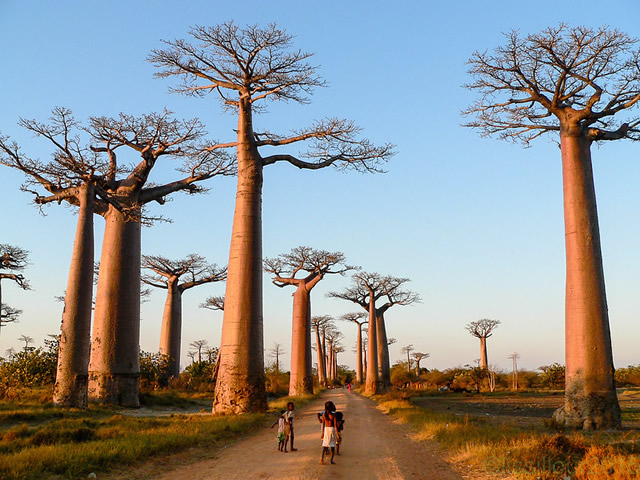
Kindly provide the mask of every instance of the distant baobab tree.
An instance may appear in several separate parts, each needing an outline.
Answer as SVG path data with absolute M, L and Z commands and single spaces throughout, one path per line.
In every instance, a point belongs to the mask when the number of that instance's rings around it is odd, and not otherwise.
M 279 361 L 279 357 L 284 354 L 286 353 L 283 349 L 282 345 L 275 341 L 272 347 L 269 351 L 269 357 L 275 359 L 275 365 L 276 373 L 280 373 Z
M 311 324 L 315 332 L 316 342 L 316 348 L 318 360 L 317 365 L 319 385 L 323 387 L 327 385 L 326 361 L 325 340 L 324 333 L 327 327 L 333 322 L 333 317 L 326 315 L 314 316 L 311 319 Z
M 282 254 L 275 258 L 265 258 L 264 263 L 264 270 L 273 275 L 272 281 L 274 285 L 282 288 L 290 285 L 297 287 L 293 297 L 293 308 L 291 362 L 289 396 L 293 396 L 313 393 L 313 383 L 311 341 L 311 291 L 327 274 L 343 274 L 348 271 L 356 268 L 345 263 L 345 256 L 340 252 L 330 252 L 322 250 L 318 250 L 305 246 L 293 248 L 290 253 Z
M 226 277 L 226 267 L 219 267 L 214 264 L 208 264 L 203 256 L 192 254 L 181 260 L 171 260 L 161 256 L 154 256 L 142 255 L 142 267 L 154 273 L 141 276 L 142 282 L 151 286 L 168 290 L 162 321 L 159 352 L 168 357 L 168 369 L 167 374 L 177 378 L 180 373 L 180 360 L 182 324 L 182 295 L 185 291 L 194 287 L 208 283 L 224 281 Z
M 195 44 L 183 40 L 165 41 L 166 49 L 152 51 L 149 60 L 160 69 L 157 77 L 176 77 L 183 82 L 174 91 L 202 97 L 208 93 L 218 94 L 225 108 L 235 110 L 237 117 L 236 140 L 212 148 L 236 147 L 238 171 L 238 186 L 232 231 L 221 349 L 221 368 L 215 391 L 214 411 L 236 413 L 267 410 L 264 384 L 262 270 L 262 191 L 264 166 L 285 162 L 302 169 L 318 169 L 331 166 L 365 172 L 381 172 L 379 165 L 393 154 L 392 145 L 374 146 L 369 140 L 358 138 L 359 128 L 349 121 L 333 118 L 323 120 L 285 135 L 254 129 L 253 113 L 264 107 L 263 101 L 278 100 L 305 103 L 313 89 L 325 85 L 316 73 L 317 68 L 307 63 L 312 54 L 291 49 L 292 37 L 274 24 L 265 27 L 251 26 L 240 28 L 231 22 L 211 27 L 195 26 L 190 32 Z M 299 154 L 274 152 L 273 147 L 293 147 L 297 145 L 309 146 L 308 150 Z M 268 155 L 263 157 L 262 149 L 268 149 Z
M 204 302 L 200 304 L 200 308 L 203 308 L 211 310 L 217 310 L 224 311 L 224 296 L 211 296 L 206 298 Z
M 33 343 L 34 339 L 31 337 L 26 335 L 22 335 L 17 339 L 20 341 L 25 342 L 24 350 L 25 352 L 28 350 L 29 346 L 29 344 Z
M 341 320 L 351 322 L 357 324 L 356 357 L 356 380 L 358 384 L 363 384 L 363 352 L 362 329 L 362 325 L 368 323 L 368 319 L 366 319 L 366 314 L 363 312 L 354 312 L 343 314 L 340 318 Z
M 401 348 L 401 353 L 406 354 L 407 356 L 407 372 L 411 374 L 411 368 L 412 364 L 411 359 L 411 354 L 414 350 L 414 346 L 411 344 Z
M 477 52 L 470 59 L 470 73 L 476 80 L 467 87 L 482 95 L 464 114 L 476 116 L 467 126 L 478 128 L 484 134 L 529 144 L 532 140 L 548 132 L 559 135 L 562 162 L 566 253 L 566 374 L 565 405 L 554 413 L 554 420 L 558 425 L 576 428 L 620 428 L 621 415 L 614 384 L 614 370 L 591 157 L 591 145 L 596 142 L 623 139 L 640 140 L 640 115 L 629 113 L 640 101 L 640 53 L 637 40 L 620 31 L 606 27 L 595 29 L 562 24 L 522 38 L 516 30 L 507 35 L 506 45 L 497 48 L 493 54 Z
M 482 319 L 468 323 L 465 328 L 469 331 L 469 333 L 480 340 L 480 368 L 486 371 L 488 370 L 488 360 L 486 339 L 492 336 L 492 332 L 502 323 L 498 320 L 486 319 Z
M 512 389 L 517 391 L 518 387 L 518 370 L 517 361 L 520 357 L 521 356 L 517 353 L 515 352 L 507 356 L 507 358 L 511 359 L 513 364 L 512 371 Z
M 6 304 L 2 303 L 2 280 L 6 279 L 11 280 L 17 284 L 22 289 L 27 290 L 30 288 L 28 282 L 20 272 L 24 270 L 28 264 L 28 256 L 29 252 L 19 247 L 7 244 L 0 244 L 0 328 L 6 324 L 16 322 L 22 310 L 15 309 Z M 0 136 L 0 148 L 2 148 L 2 139 Z
M 369 394 L 374 394 L 391 386 L 389 352 L 384 315 L 388 309 L 395 305 L 409 305 L 420 301 L 419 294 L 402 288 L 410 279 L 390 276 L 383 276 L 377 273 L 360 272 L 353 275 L 353 285 L 340 292 L 330 292 L 328 296 L 353 302 L 369 312 L 369 320 L 368 365 L 365 391 Z M 387 301 L 380 306 L 376 306 L 376 302 L 385 296 Z
M 208 342 L 207 340 L 203 339 L 199 340 L 195 340 L 188 345 L 193 348 L 194 348 L 198 358 L 198 363 L 202 363 L 202 355 L 204 350 L 205 352 L 208 347 L 209 347 Z
M 412 355 L 416 363 L 416 375 L 420 375 L 420 361 L 429 357 L 430 357 L 430 353 L 417 352 L 413 352 Z

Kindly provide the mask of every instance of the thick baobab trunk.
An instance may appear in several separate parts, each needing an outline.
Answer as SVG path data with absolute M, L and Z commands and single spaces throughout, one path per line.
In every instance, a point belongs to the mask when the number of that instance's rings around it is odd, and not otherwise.
M 160 339 L 159 351 L 161 355 L 167 356 L 168 360 L 168 366 L 167 375 L 170 377 L 179 377 L 180 371 L 181 338 L 182 320 L 182 291 L 178 285 L 178 277 L 173 277 L 168 280 L 167 285 L 168 289 L 163 316 Z
M 79 210 L 77 226 L 66 292 L 59 347 L 56 380 L 53 395 L 53 403 L 62 406 L 83 408 L 87 406 L 88 383 L 88 368 L 90 351 L 94 258 L 94 231 L 93 218 L 94 190 L 92 185 L 86 184 L 78 189 Z
M 141 226 L 139 222 L 128 220 L 121 212 L 110 206 L 105 218 L 106 222 L 101 259 L 96 299 L 95 318 L 89 370 L 89 396 L 90 400 L 127 406 L 139 407 L 139 376 L 140 372 L 139 355 L 141 243 Z
M 310 293 L 304 285 L 300 285 L 294 294 L 293 307 L 292 341 L 291 354 L 291 363 L 289 393 L 290 396 L 294 396 L 313 393 L 313 379 L 311 353 L 311 324 L 310 320 L 311 316 Z
M 328 379 L 330 384 L 334 384 L 333 383 L 335 379 L 334 360 L 334 356 L 333 341 L 329 339 L 327 363 L 328 367 Z
M 386 328 L 383 313 L 378 311 L 376 315 L 377 351 L 378 357 L 378 369 L 379 381 L 383 390 L 384 391 L 390 388 L 391 384 L 390 367 L 388 344 L 388 339 L 386 333 Z
M 264 370 L 263 345 L 262 278 L 263 274 L 262 255 L 262 219 L 261 215 L 263 172 L 262 162 L 254 143 L 249 99 L 243 96 L 240 100 L 239 112 L 237 157 L 238 163 L 238 181 L 229 260 L 222 333 L 220 366 L 212 409 L 216 413 L 240 413 L 267 410 Z
M 324 355 L 323 351 L 320 337 L 319 326 L 315 327 L 316 338 L 317 362 L 318 376 L 319 386 L 326 386 L 326 373 L 325 368 Z
M 488 366 L 487 343 L 487 337 L 479 337 L 480 341 L 480 366 L 484 371 L 488 370 Z
M 369 317 L 368 350 L 368 363 L 366 371 L 366 376 L 365 393 L 369 395 L 377 394 L 379 390 L 379 386 L 377 352 L 377 333 L 375 308 L 373 300 L 370 300 Z M 370 295 L 373 299 L 373 294 L 371 291 Z
M 566 371 L 565 404 L 554 413 L 554 421 L 561 426 L 589 429 L 616 428 L 621 427 L 621 414 L 614 383 L 614 369 L 601 252 L 595 193 L 590 153 L 590 141 L 579 134 L 565 130 L 561 134 L 565 222 L 566 260 L 566 300 L 565 321 Z
M 358 384 L 362 384 L 363 380 L 363 359 L 362 336 L 362 324 L 358 323 L 357 326 L 357 353 L 356 376 L 356 380 Z

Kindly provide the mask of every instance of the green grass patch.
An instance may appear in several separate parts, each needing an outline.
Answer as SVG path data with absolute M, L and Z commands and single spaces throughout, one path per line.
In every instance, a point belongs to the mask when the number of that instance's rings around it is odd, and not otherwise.
M 577 480 L 598 479 L 625 480 L 640 477 L 640 434 L 637 430 L 594 432 L 567 432 L 559 433 L 546 428 L 542 423 L 537 429 L 526 429 L 487 417 L 459 414 L 436 412 L 420 404 L 418 400 L 396 393 L 374 397 L 380 410 L 412 426 L 415 440 L 435 440 L 449 453 L 451 460 L 516 479 L 531 480 L 549 480 L 561 478 L 569 478 Z M 638 415 L 638 410 L 633 408 L 623 412 L 626 417 Z

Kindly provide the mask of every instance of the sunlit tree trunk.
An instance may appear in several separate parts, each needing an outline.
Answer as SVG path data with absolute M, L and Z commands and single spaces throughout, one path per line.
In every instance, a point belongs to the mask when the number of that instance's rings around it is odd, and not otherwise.
M 169 377 L 179 377 L 180 371 L 181 340 L 182 322 L 182 291 L 179 287 L 177 277 L 172 277 L 167 280 L 167 297 L 164 308 L 159 347 L 160 354 L 168 356 L 168 368 L 167 373 Z
M 320 335 L 320 329 L 319 324 L 315 326 L 316 341 L 317 361 L 318 375 L 318 379 L 320 386 L 326 386 L 326 375 L 324 357 Z
M 377 348 L 378 343 L 377 336 L 377 327 L 375 305 L 375 299 L 374 292 L 370 292 L 368 344 L 368 362 L 366 374 L 365 394 L 372 395 L 379 393 L 378 363 Z
M 59 347 L 56 380 L 53 396 L 53 403 L 62 406 L 83 408 L 87 406 L 88 379 L 88 369 L 90 349 L 91 322 L 93 289 L 94 249 L 94 227 L 93 220 L 94 190 L 92 184 L 86 184 L 78 188 L 79 208 L 77 226 L 67 286 L 66 292 Z
M 379 381 L 383 390 L 387 390 L 391 386 L 390 365 L 388 343 L 388 339 L 386 333 L 386 328 L 384 318 L 384 314 L 379 308 L 376 312 L 377 351 L 378 357 L 378 369 Z
M 311 311 L 310 292 L 304 282 L 301 283 L 294 294 L 293 309 L 291 360 L 289 395 L 293 396 L 313 393 L 313 380 L 311 350 Z
M 362 336 L 362 324 L 357 322 L 357 353 L 356 376 L 356 380 L 358 384 L 362 384 L 363 380 L 363 359 Z
M 487 343 L 487 337 L 479 337 L 480 341 L 480 366 L 484 371 L 488 370 L 488 366 Z
M 139 338 L 140 316 L 141 223 L 129 220 L 118 210 L 111 206 L 105 216 L 106 222 L 99 274 L 89 375 L 89 397 L 92 401 L 111 403 L 126 406 L 139 406 Z
M 261 217 L 263 173 L 263 165 L 254 142 L 250 104 L 247 96 L 241 96 L 239 110 L 237 158 L 238 166 L 238 182 L 231 240 L 221 344 L 220 367 L 216 385 L 213 411 L 217 413 L 240 413 L 254 411 L 266 411 L 267 407 L 264 377 L 262 297 L 262 221 Z
M 621 414 L 614 383 L 614 371 L 600 242 L 595 193 L 590 153 L 590 141 L 578 132 L 564 127 L 561 132 L 565 223 L 566 259 L 566 373 L 565 404 L 554 413 L 554 421 L 568 427 L 589 429 L 598 428 L 619 428 L 621 424 Z

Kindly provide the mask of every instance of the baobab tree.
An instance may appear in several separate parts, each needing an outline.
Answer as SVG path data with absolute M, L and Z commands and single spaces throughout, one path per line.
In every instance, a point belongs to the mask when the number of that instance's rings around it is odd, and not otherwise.
M 276 373 L 280 373 L 279 362 L 279 357 L 285 353 L 281 344 L 275 341 L 272 347 L 269 351 L 269 357 L 275 359 L 275 365 Z
M 198 358 L 198 363 L 202 362 L 202 354 L 204 349 L 205 351 L 208 347 L 208 341 L 204 339 L 200 339 L 202 340 L 196 340 L 190 343 L 189 346 L 193 348 L 194 348 Z
M 103 161 L 99 154 L 90 149 L 86 131 L 67 108 L 57 107 L 52 112 L 49 122 L 45 123 L 30 119 L 21 119 L 18 125 L 46 141 L 53 147 L 52 159 L 48 164 L 25 155 L 16 143 L 0 137 L 0 163 L 22 171 L 27 178 L 22 190 L 35 194 L 34 203 L 42 209 L 45 205 L 64 202 L 78 208 L 78 217 L 67 286 L 63 300 L 64 304 L 56 379 L 52 401 L 57 405 L 82 408 L 87 406 L 87 393 L 91 319 L 93 304 L 94 233 L 93 218 L 94 213 L 104 213 L 109 199 L 100 185 L 108 172 L 108 162 Z M 103 197 L 98 199 L 98 191 Z
M 28 256 L 29 252 L 19 247 L 7 244 L 0 244 L 0 327 L 16 321 L 22 310 L 15 309 L 2 303 L 2 280 L 6 279 L 11 280 L 17 284 L 22 289 L 27 290 L 30 288 L 28 282 L 20 272 L 24 271 L 28 263 Z M 0 137 L 0 150 L 2 147 L 2 137 Z M 2 158 L 0 155 L 0 163 L 3 163 Z
M 413 351 L 412 356 L 416 363 L 416 375 L 420 375 L 420 361 L 429 357 L 431 355 L 428 353 L 418 352 L 414 352 Z
M 263 167 L 284 162 L 302 169 L 318 169 L 331 166 L 367 172 L 381 172 L 379 165 L 393 154 L 392 145 L 374 146 L 368 139 L 358 139 L 359 128 L 349 121 L 335 118 L 315 122 L 312 126 L 284 135 L 254 129 L 253 113 L 263 107 L 264 101 L 277 100 L 305 103 L 312 89 L 325 85 L 316 73 L 316 67 L 306 63 L 311 54 L 291 49 L 292 37 L 272 24 L 266 27 L 250 26 L 243 29 L 230 22 L 211 27 L 193 27 L 190 32 L 196 44 L 184 40 L 166 41 L 167 49 L 153 51 L 148 59 L 159 68 L 158 77 L 178 77 L 183 81 L 174 91 L 190 95 L 203 96 L 208 93 L 217 93 L 226 109 L 233 110 L 237 113 L 237 135 L 234 141 L 211 148 L 237 147 L 238 183 L 232 232 L 221 350 L 222 374 L 215 387 L 214 412 L 264 411 L 267 407 L 264 385 L 262 295 L 262 199 Z M 299 154 L 288 152 L 273 152 L 273 147 L 296 146 L 308 147 L 308 151 Z M 266 157 L 260 152 L 265 148 L 270 150 Z
M 199 305 L 199 307 L 211 310 L 215 310 L 224 311 L 224 296 L 210 296 L 205 299 L 205 301 Z
M 293 295 L 293 308 L 291 362 L 289 395 L 293 396 L 313 393 L 313 382 L 311 346 L 311 290 L 328 274 L 342 274 L 357 267 L 345 265 L 345 256 L 340 252 L 330 252 L 322 250 L 318 250 L 305 246 L 293 248 L 290 253 L 282 254 L 275 258 L 265 258 L 264 263 L 264 270 L 273 275 L 272 281 L 277 287 L 295 286 L 296 290 Z
M 401 353 L 406 354 L 407 356 L 407 372 L 411 374 L 411 368 L 412 364 L 411 359 L 411 354 L 414 350 L 414 346 L 411 344 L 401 348 Z
M 356 380 L 360 385 L 363 381 L 363 352 L 362 325 L 368 323 L 368 320 L 364 320 L 367 315 L 363 312 L 353 312 L 344 314 L 339 318 L 342 320 L 357 324 L 356 357 L 357 355 L 356 366 Z
M 209 152 L 203 149 L 204 128 L 198 120 L 178 120 L 172 118 L 169 111 L 135 117 L 122 114 L 117 118 L 92 118 L 90 130 L 94 141 L 102 145 L 92 150 L 109 155 L 109 173 L 104 189 L 118 202 L 120 209 L 110 204 L 104 215 L 106 221 L 98 281 L 89 373 L 89 396 L 97 401 L 133 406 L 138 406 L 139 362 L 138 358 L 140 313 L 141 223 L 154 220 L 143 213 L 143 206 L 151 202 L 164 203 L 166 196 L 177 191 L 196 193 L 204 190 L 196 184 L 217 175 L 232 175 L 235 171 L 233 160 L 222 151 Z M 178 170 L 184 177 L 162 185 L 146 185 L 151 171 L 161 158 L 183 160 Z M 140 157 L 140 162 L 126 169 L 116 156 L 122 147 Z M 116 178 L 119 173 L 123 174 L 122 180 Z
M 387 389 L 391 386 L 389 352 L 384 315 L 388 309 L 395 305 L 410 305 L 421 300 L 419 295 L 403 288 L 409 279 L 390 276 L 383 276 L 377 273 L 360 272 L 353 275 L 354 284 L 341 292 L 330 292 L 328 296 L 353 302 L 369 312 L 369 339 L 368 346 L 369 368 L 367 368 L 367 375 L 365 391 L 370 394 L 375 394 L 381 389 Z M 382 305 L 376 307 L 376 302 L 385 296 L 387 301 Z M 376 373 L 372 372 L 375 367 Z
M 336 361 L 336 348 L 338 347 L 344 336 L 336 327 L 334 324 L 330 326 L 325 326 L 324 333 L 327 342 L 326 349 L 327 379 L 332 383 L 337 379 Z
M 640 115 L 629 113 L 640 102 L 640 53 L 637 40 L 620 31 L 606 27 L 595 29 L 560 25 L 523 38 L 515 31 L 508 34 L 506 45 L 496 49 L 494 54 L 475 52 L 469 61 L 475 81 L 467 86 L 482 95 L 465 113 L 476 118 L 466 125 L 477 128 L 485 135 L 497 134 L 501 138 L 528 143 L 546 133 L 559 134 L 563 177 L 566 265 L 565 340 L 566 370 L 565 404 L 553 414 L 558 425 L 588 429 L 621 427 L 620 410 L 615 390 L 613 361 L 591 157 L 591 144 L 611 140 L 640 138 Z
M 465 328 L 469 331 L 469 333 L 480 340 L 480 368 L 486 372 L 488 369 L 488 360 L 486 339 L 492 336 L 492 332 L 502 323 L 498 320 L 486 319 L 482 319 L 470 322 Z
M 324 334 L 326 327 L 332 323 L 333 319 L 331 316 L 325 315 L 320 316 L 313 316 L 311 319 L 311 324 L 315 331 L 316 345 L 316 349 L 318 361 L 317 360 L 318 380 L 320 386 L 326 386 L 327 382 L 325 354 L 325 347 Z
M 20 341 L 25 342 L 24 350 L 25 352 L 28 351 L 29 347 L 29 344 L 33 343 L 34 339 L 31 337 L 26 335 L 22 335 L 17 339 Z
M 203 256 L 192 254 L 181 260 L 171 260 L 161 256 L 152 256 L 142 255 L 142 267 L 154 273 L 141 276 L 142 282 L 151 286 L 168 290 L 162 321 L 159 352 L 168 357 L 168 375 L 178 377 L 180 373 L 180 361 L 182 322 L 182 296 L 185 291 L 200 285 L 215 282 L 224 281 L 226 277 L 226 267 L 219 267 L 214 264 L 208 264 Z
M 516 352 L 512 353 L 507 358 L 511 359 L 513 364 L 512 371 L 512 389 L 517 391 L 518 387 L 518 372 L 517 361 L 520 357 L 520 355 Z

